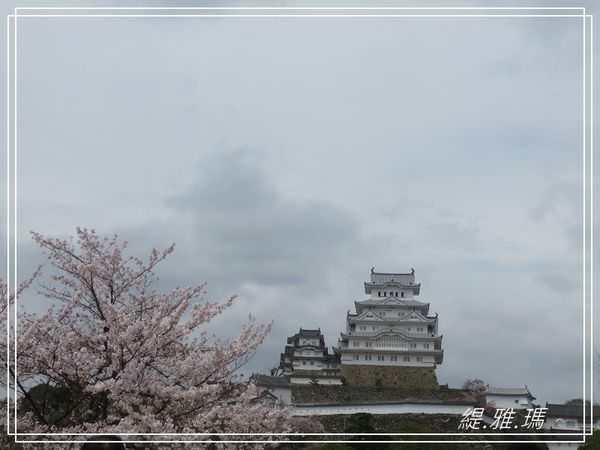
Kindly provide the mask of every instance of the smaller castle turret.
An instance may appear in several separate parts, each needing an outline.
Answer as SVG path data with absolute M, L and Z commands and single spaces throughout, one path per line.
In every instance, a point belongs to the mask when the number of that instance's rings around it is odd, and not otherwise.
M 322 334 L 320 329 L 313 330 L 300 328 L 299 332 L 287 339 L 287 344 L 280 358 L 280 367 L 284 376 L 288 377 L 291 383 L 302 384 L 342 384 L 339 377 L 340 363 L 339 357 L 333 354 L 329 354 Z

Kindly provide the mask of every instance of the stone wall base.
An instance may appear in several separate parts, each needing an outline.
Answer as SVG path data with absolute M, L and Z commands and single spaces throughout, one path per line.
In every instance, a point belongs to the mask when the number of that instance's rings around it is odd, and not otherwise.
M 347 385 L 352 386 L 385 387 L 427 389 L 440 389 L 434 367 L 418 367 L 386 366 L 364 365 L 342 365 L 340 374 L 342 379 Z

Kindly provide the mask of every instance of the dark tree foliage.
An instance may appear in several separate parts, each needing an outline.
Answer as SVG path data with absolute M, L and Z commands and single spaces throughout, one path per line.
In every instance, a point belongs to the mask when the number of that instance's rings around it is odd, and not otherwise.
M 579 446 L 580 450 L 600 450 L 600 430 L 596 430 L 592 435 L 587 437 L 586 440 L 585 444 L 580 447 Z

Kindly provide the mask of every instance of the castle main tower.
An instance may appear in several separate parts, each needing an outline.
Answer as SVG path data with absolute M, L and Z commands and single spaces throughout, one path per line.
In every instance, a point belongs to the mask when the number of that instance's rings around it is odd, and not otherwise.
M 439 388 L 434 368 L 443 361 L 442 335 L 438 334 L 438 316 L 429 316 L 429 303 L 420 302 L 413 297 L 420 294 L 420 283 L 415 283 L 414 269 L 409 273 L 378 273 L 372 268 L 369 281 L 364 283 L 365 292 L 369 298 L 355 302 L 355 314 L 347 313 L 346 322 L 346 331 L 342 333 L 336 350 L 341 360 L 341 375 L 348 384 L 352 385 L 418 388 Z

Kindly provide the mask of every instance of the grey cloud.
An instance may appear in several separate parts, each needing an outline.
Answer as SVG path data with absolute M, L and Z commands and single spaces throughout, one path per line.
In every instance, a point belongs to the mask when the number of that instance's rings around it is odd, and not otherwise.
M 581 186 L 573 182 L 554 182 L 546 187 L 539 195 L 530 211 L 531 218 L 538 223 L 542 223 L 549 224 L 559 232 L 552 237 L 557 240 L 563 239 L 567 245 L 574 249 L 582 249 L 583 236 L 581 216 L 583 204 Z
M 198 274 L 222 292 L 248 282 L 264 285 L 279 285 L 312 286 L 330 270 L 361 247 L 358 222 L 352 214 L 325 200 L 293 199 L 280 192 L 260 166 L 263 155 L 259 150 L 240 150 L 215 152 L 201 159 L 193 170 L 196 176 L 186 191 L 173 196 L 167 201 L 171 216 L 170 220 L 122 230 L 136 236 L 136 241 L 161 242 L 166 246 L 171 239 L 178 244 L 173 266 L 183 265 L 187 269 L 168 275 L 181 280 L 187 275 Z
M 536 205 L 532 208 L 531 213 L 532 218 L 536 220 L 543 220 L 556 217 L 564 218 L 563 212 L 574 214 L 581 207 L 582 201 L 582 194 L 581 187 L 573 183 L 555 182 L 544 189 L 544 190 L 539 196 Z
M 353 215 L 326 201 L 294 199 L 281 194 L 260 167 L 261 152 L 249 150 L 215 152 L 199 162 L 196 179 L 185 193 L 173 197 L 169 203 L 175 214 L 182 217 L 189 216 L 194 239 L 208 265 L 227 267 L 226 277 L 234 285 L 249 281 L 269 284 L 273 283 L 296 284 L 307 283 L 317 278 L 329 267 L 358 244 L 358 225 Z
M 579 75 L 571 60 L 577 47 L 563 22 L 547 22 L 548 28 L 508 20 L 420 21 L 242 21 L 238 22 L 156 21 L 49 21 L 41 19 L 20 27 L 20 206 L 21 237 L 31 228 L 56 235 L 72 235 L 75 225 L 95 226 L 102 233 L 118 232 L 131 243 L 130 253 L 144 255 L 151 246 L 163 247 L 176 241 L 177 249 L 159 270 L 163 287 L 207 281 L 211 299 L 239 293 L 239 302 L 220 324 L 219 332 L 232 333 L 250 311 L 262 321 L 275 320 L 274 331 L 253 363 L 255 368 L 273 366 L 286 338 L 301 326 L 321 326 L 331 346 L 344 325 L 344 314 L 363 294 L 361 284 L 372 265 L 381 270 L 407 270 L 414 265 L 423 284 L 423 296 L 440 315 L 440 326 L 445 336 L 446 362 L 439 368 L 440 380 L 455 385 L 474 375 L 502 385 L 528 383 L 539 397 L 556 401 L 577 388 L 577 354 L 568 346 L 549 347 L 542 340 L 549 328 L 578 327 L 578 314 L 562 297 L 575 270 L 579 199 L 577 157 L 571 152 L 579 138 Z M 24 246 L 21 263 L 38 258 Z M 553 245 L 565 230 L 570 245 Z M 549 382 L 561 377 L 569 382 L 554 386 Z M 541 310 L 548 322 L 536 320 Z
M 429 224 L 424 227 L 424 232 L 429 238 L 432 244 L 438 246 L 442 246 L 453 249 L 460 249 L 464 252 L 475 251 L 480 249 L 479 238 L 479 229 L 476 224 L 456 222 L 442 222 Z
M 555 271 L 547 271 L 549 272 L 544 272 L 538 275 L 537 279 L 552 290 L 557 291 L 563 294 L 570 294 L 579 288 L 579 280 L 574 279 L 574 276 L 570 273 L 566 273 Z

